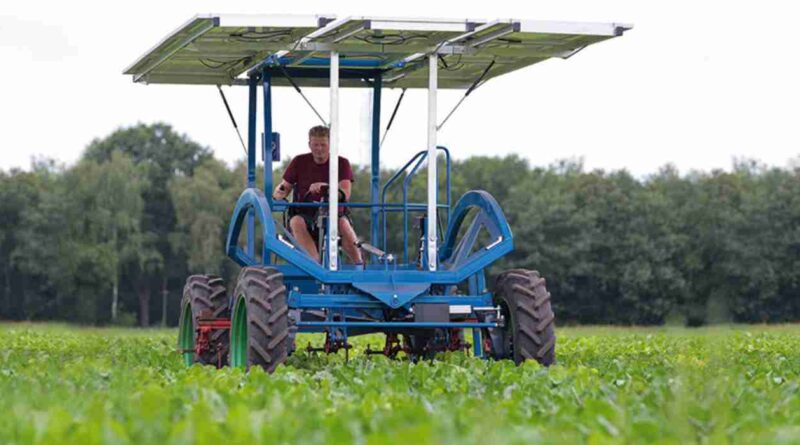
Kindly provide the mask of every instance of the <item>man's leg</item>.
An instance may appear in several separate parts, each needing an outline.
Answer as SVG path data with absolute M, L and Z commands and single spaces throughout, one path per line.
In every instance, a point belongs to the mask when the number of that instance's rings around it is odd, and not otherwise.
M 353 263 L 358 264 L 364 263 L 363 261 L 360 250 L 355 244 L 357 239 L 356 234 L 348 218 L 344 217 L 339 217 L 339 231 L 342 241 L 342 247 Z
M 305 220 L 302 215 L 294 215 L 289 222 L 292 234 L 301 246 L 318 262 L 320 262 L 320 258 L 315 241 L 310 234 L 309 229 Z

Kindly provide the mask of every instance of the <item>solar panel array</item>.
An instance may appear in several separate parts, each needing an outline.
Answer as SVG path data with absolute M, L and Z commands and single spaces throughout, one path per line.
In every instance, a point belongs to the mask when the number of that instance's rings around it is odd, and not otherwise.
M 163 40 L 125 70 L 137 82 L 183 84 L 232 84 L 244 82 L 249 71 L 267 66 L 292 74 L 295 82 L 302 86 L 328 86 L 327 72 L 331 50 L 339 52 L 341 76 L 340 85 L 344 87 L 364 86 L 366 80 L 380 73 L 386 87 L 427 88 L 428 70 L 426 54 L 439 53 L 438 88 L 467 88 L 485 72 L 485 80 L 552 58 L 567 58 L 591 44 L 621 35 L 632 26 L 612 23 L 581 23 L 508 20 L 489 21 L 403 18 L 349 17 L 337 20 L 331 17 L 307 15 L 206 15 L 193 18 Z M 282 75 L 275 78 L 275 85 L 288 85 L 288 80 Z

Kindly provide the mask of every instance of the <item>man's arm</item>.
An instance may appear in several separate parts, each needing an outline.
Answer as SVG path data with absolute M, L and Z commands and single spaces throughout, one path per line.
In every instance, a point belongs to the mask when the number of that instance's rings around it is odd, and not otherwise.
M 352 181 L 348 179 L 344 180 L 339 181 L 339 189 L 344 192 L 345 196 L 345 198 L 349 203 L 351 194 Z
M 297 158 L 296 156 L 289 164 L 284 173 L 280 182 L 273 192 L 272 197 L 277 200 L 285 199 L 293 189 L 293 185 L 292 184 L 297 182 Z
M 285 180 L 281 180 L 280 184 L 274 190 L 272 195 L 273 199 L 277 200 L 281 200 L 286 198 L 292 190 L 292 185 Z
M 351 166 L 349 162 L 346 158 L 340 157 L 339 162 L 340 175 L 339 188 L 344 193 L 346 201 L 350 202 L 352 184 L 354 177 Z

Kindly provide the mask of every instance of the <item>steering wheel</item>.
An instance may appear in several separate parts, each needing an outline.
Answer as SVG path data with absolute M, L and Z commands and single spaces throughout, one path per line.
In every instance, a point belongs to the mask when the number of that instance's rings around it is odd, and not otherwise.
M 322 185 L 320 191 L 321 198 L 318 200 L 312 200 L 312 193 L 309 189 L 302 197 L 301 202 L 328 202 L 329 188 L 331 188 L 327 185 Z M 339 202 L 346 202 L 346 195 L 342 189 L 339 189 Z

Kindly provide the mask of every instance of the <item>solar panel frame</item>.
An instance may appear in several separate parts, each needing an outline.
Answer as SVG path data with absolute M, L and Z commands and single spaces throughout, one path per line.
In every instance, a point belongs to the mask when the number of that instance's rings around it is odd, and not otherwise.
M 591 23 L 501 19 L 491 21 L 464 19 L 395 18 L 358 16 L 339 19 L 321 15 L 197 15 L 162 40 L 127 68 L 123 73 L 132 75 L 134 82 L 189 84 L 243 84 L 246 76 L 271 65 L 281 65 L 292 68 L 297 83 L 302 86 L 328 86 L 326 78 L 320 70 L 329 66 L 330 51 L 339 52 L 342 75 L 341 87 L 364 87 L 376 74 L 382 74 L 385 87 L 426 88 L 428 70 L 425 55 L 436 51 L 439 55 L 439 88 L 468 88 L 490 63 L 495 62 L 485 80 L 555 57 L 569 57 L 589 45 L 618 36 L 632 26 L 613 23 Z M 274 86 L 290 85 L 279 71 L 274 71 Z
M 272 53 L 288 47 L 307 34 L 331 21 L 331 17 L 316 15 L 218 15 L 212 14 L 195 16 L 167 36 L 127 68 L 123 73 L 133 75 L 134 82 L 155 83 L 230 84 L 251 65 L 256 64 Z M 241 57 L 224 62 L 240 61 L 243 63 L 213 68 L 195 66 L 210 55 L 223 58 L 237 55 Z M 283 32 L 287 38 L 272 38 L 267 42 L 257 36 L 273 32 Z M 217 51 L 209 50 L 208 46 L 219 40 L 223 43 Z M 205 45 L 206 51 L 201 51 Z

